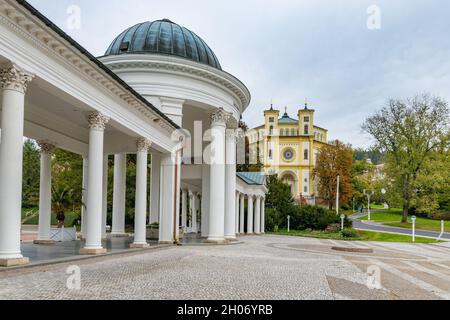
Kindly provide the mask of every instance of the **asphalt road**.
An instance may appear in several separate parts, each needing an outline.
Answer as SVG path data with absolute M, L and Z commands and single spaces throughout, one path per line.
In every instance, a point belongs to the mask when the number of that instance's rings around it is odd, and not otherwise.
M 412 230 L 410 229 L 394 227 L 379 225 L 372 222 L 358 220 L 362 217 L 366 216 L 368 212 L 363 212 L 365 213 L 360 213 L 350 216 L 350 219 L 352 219 L 354 228 L 357 229 L 367 231 L 376 231 L 396 233 L 408 235 L 412 235 Z M 420 230 L 416 230 L 416 236 L 421 236 L 434 238 L 438 238 L 440 233 L 439 232 Z M 441 239 L 446 239 L 450 240 L 450 233 L 444 233 Z M 377 211 L 372 211 L 375 212 Z

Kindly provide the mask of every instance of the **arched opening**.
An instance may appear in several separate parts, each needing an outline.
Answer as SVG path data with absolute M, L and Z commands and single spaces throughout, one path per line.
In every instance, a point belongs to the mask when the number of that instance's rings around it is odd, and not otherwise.
M 298 179 L 297 179 L 295 174 L 291 172 L 286 172 L 282 174 L 281 179 L 283 182 L 290 186 L 292 195 L 295 196 L 297 195 L 297 189 L 298 191 L 297 184 Z

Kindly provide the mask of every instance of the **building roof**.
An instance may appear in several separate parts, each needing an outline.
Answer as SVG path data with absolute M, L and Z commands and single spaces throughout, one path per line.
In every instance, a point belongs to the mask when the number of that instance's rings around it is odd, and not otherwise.
M 281 124 L 298 124 L 299 122 L 299 121 L 290 117 L 289 116 L 286 112 L 279 120 L 278 123 Z
M 176 129 L 181 128 L 176 124 L 166 115 L 158 109 L 129 85 L 113 72 L 105 65 L 66 33 L 41 13 L 25 0 L 17 0 L 17 4 L 18 3 L 36 17 L 49 28 L 52 30 L 80 52 L 81 54 L 85 56 L 91 61 L 99 68 L 102 70 L 117 83 L 133 95 L 150 109 L 156 113 L 170 125 Z
M 245 182 L 250 185 L 265 185 L 265 174 L 261 172 L 238 172 L 237 175 L 240 178 Z
M 216 56 L 206 42 L 190 30 L 175 23 L 167 19 L 150 21 L 137 24 L 123 31 L 111 44 L 104 56 L 112 55 L 131 54 L 154 54 L 171 55 L 184 58 L 207 65 L 217 69 L 222 70 L 221 66 Z

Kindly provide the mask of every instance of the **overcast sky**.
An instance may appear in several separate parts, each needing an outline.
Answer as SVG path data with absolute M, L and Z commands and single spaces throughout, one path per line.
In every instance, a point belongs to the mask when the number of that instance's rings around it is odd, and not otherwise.
M 365 118 L 384 105 L 388 98 L 413 96 L 424 91 L 450 99 L 450 0 L 242 0 L 238 1 L 222 0 L 126 0 L 29 0 L 33 5 L 95 55 L 103 55 L 112 40 L 125 29 L 139 22 L 167 18 L 194 31 L 207 42 L 219 58 L 223 68 L 243 81 L 251 91 L 253 99 L 243 118 L 251 128 L 263 123 L 262 111 L 270 105 L 271 100 L 283 112 L 286 105 L 291 116 L 295 117 L 298 108 L 303 106 L 306 96 L 312 108 L 317 110 L 316 125 L 330 129 L 330 138 L 336 138 L 357 146 L 366 147 L 370 145 L 370 139 L 361 133 L 361 125 Z M 68 28 L 68 9 L 72 4 L 81 8 L 81 27 L 78 31 Z M 376 16 L 366 13 L 371 5 L 379 6 L 381 15 L 381 29 L 373 29 L 377 24 Z M 372 22 L 369 29 L 367 23 L 368 19 Z

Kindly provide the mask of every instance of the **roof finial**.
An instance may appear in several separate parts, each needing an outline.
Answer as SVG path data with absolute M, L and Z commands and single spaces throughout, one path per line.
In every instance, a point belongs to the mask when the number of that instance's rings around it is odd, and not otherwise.
M 271 102 L 270 107 L 271 105 L 270 110 L 271 111 L 275 110 L 273 108 L 273 98 L 271 98 Z
M 305 98 L 305 110 L 308 110 L 308 98 Z
M 287 109 L 288 109 L 286 105 L 285 108 L 285 116 L 289 116 L 288 115 Z

